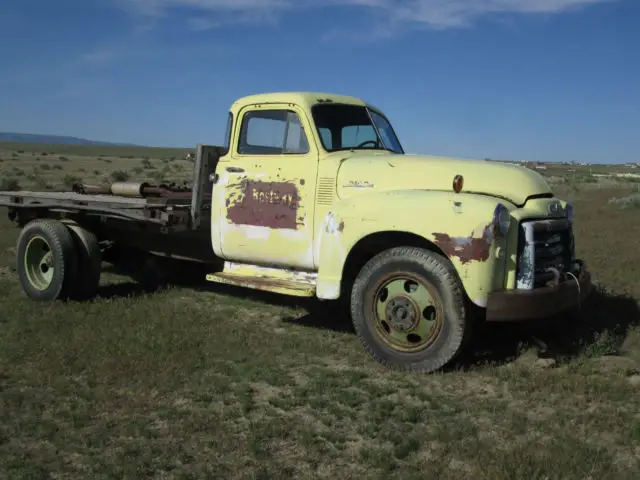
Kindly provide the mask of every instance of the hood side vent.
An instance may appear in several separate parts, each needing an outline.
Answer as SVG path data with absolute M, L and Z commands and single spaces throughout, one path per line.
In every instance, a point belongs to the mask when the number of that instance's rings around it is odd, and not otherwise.
M 317 204 L 324 205 L 332 205 L 333 201 L 335 186 L 335 178 L 329 177 L 320 177 L 318 182 L 317 197 Z

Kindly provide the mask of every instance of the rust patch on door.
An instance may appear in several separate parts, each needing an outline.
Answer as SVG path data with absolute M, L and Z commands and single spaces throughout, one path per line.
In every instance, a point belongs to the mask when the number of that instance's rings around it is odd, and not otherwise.
M 463 265 L 475 261 L 485 261 L 489 258 L 491 245 L 493 237 L 492 232 L 493 225 L 489 224 L 483 229 L 483 233 L 481 237 L 473 237 L 473 234 L 468 237 L 451 237 L 450 235 L 442 233 L 433 233 L 436 245 L 449 257 L 457 257 Z
M 228 187 L 238 187 L 237 194 L 232 193 L 228 196 L 227 217 L 232 223 L 267 227 L 277 229 L 297 229 L 298 225 L 303 222 L 304 217 L 298 218 L 298 212 L 300 197 L 295 183 L 285 182 L 264 182 L 244 179 L 237 184 Z

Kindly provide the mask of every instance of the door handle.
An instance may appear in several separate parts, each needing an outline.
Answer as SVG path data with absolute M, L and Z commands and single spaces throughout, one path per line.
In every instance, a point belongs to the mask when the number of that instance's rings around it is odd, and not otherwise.
M 240 173 L 245 171 L 243 168 L 239 167 L 233 167 L 229 166 L 231 167 L 226 167 L 226 171 L 236 173 Z

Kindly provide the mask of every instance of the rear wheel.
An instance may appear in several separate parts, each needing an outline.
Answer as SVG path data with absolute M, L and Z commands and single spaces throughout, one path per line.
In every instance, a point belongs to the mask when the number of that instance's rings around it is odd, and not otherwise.
M 71 297 L 75 300 L 87 300 L 95 297 L 98 291 L 102 268 L 102 259 L 100 247 L 96 235 L 82 227 L 74 223 L 65 224 L 69 229 L 75 242 L 78 258 L 78 279 Z
M 451 362 L 463 347 L 468 327 L 463 290 L 457 275 L 449 261 L 436 253 L 415 247 L 399 247 L 382 252 L 367 263 L 356 278 L 351 295 L 351 313 L 355 329 L 364 346 L 377 361 L 389 367 L 414 371 L 429 372 L 437 370 Z
M 22 288 L 31 299 L 42 301 L 50 301 L 58 299 L 68 299 L 73 292 L 74 284 L 77 280 L 78 263 L 76 246 L 70 232 L 60 221 L 47 219 L 39 219 L 30 222 L 23 228 L 17 242 L 17 258 L 16 268 Z

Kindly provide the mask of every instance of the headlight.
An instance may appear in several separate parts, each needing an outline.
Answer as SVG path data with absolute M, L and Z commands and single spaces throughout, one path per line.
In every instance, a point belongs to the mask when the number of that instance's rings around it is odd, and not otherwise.
M 574 209 L 572 204 L 568 203 L 567 203 L 565 207 L 565 214 L 567 218 L 567 219 L 571 224 L 573 223 L 574 215 Z
M 510 228 L 511 218 L 510 213 L 506 207 L 502 204 L 498 204 L 494 212 L 493 223 L 497 228 L 500 234 L 506 235 Z

